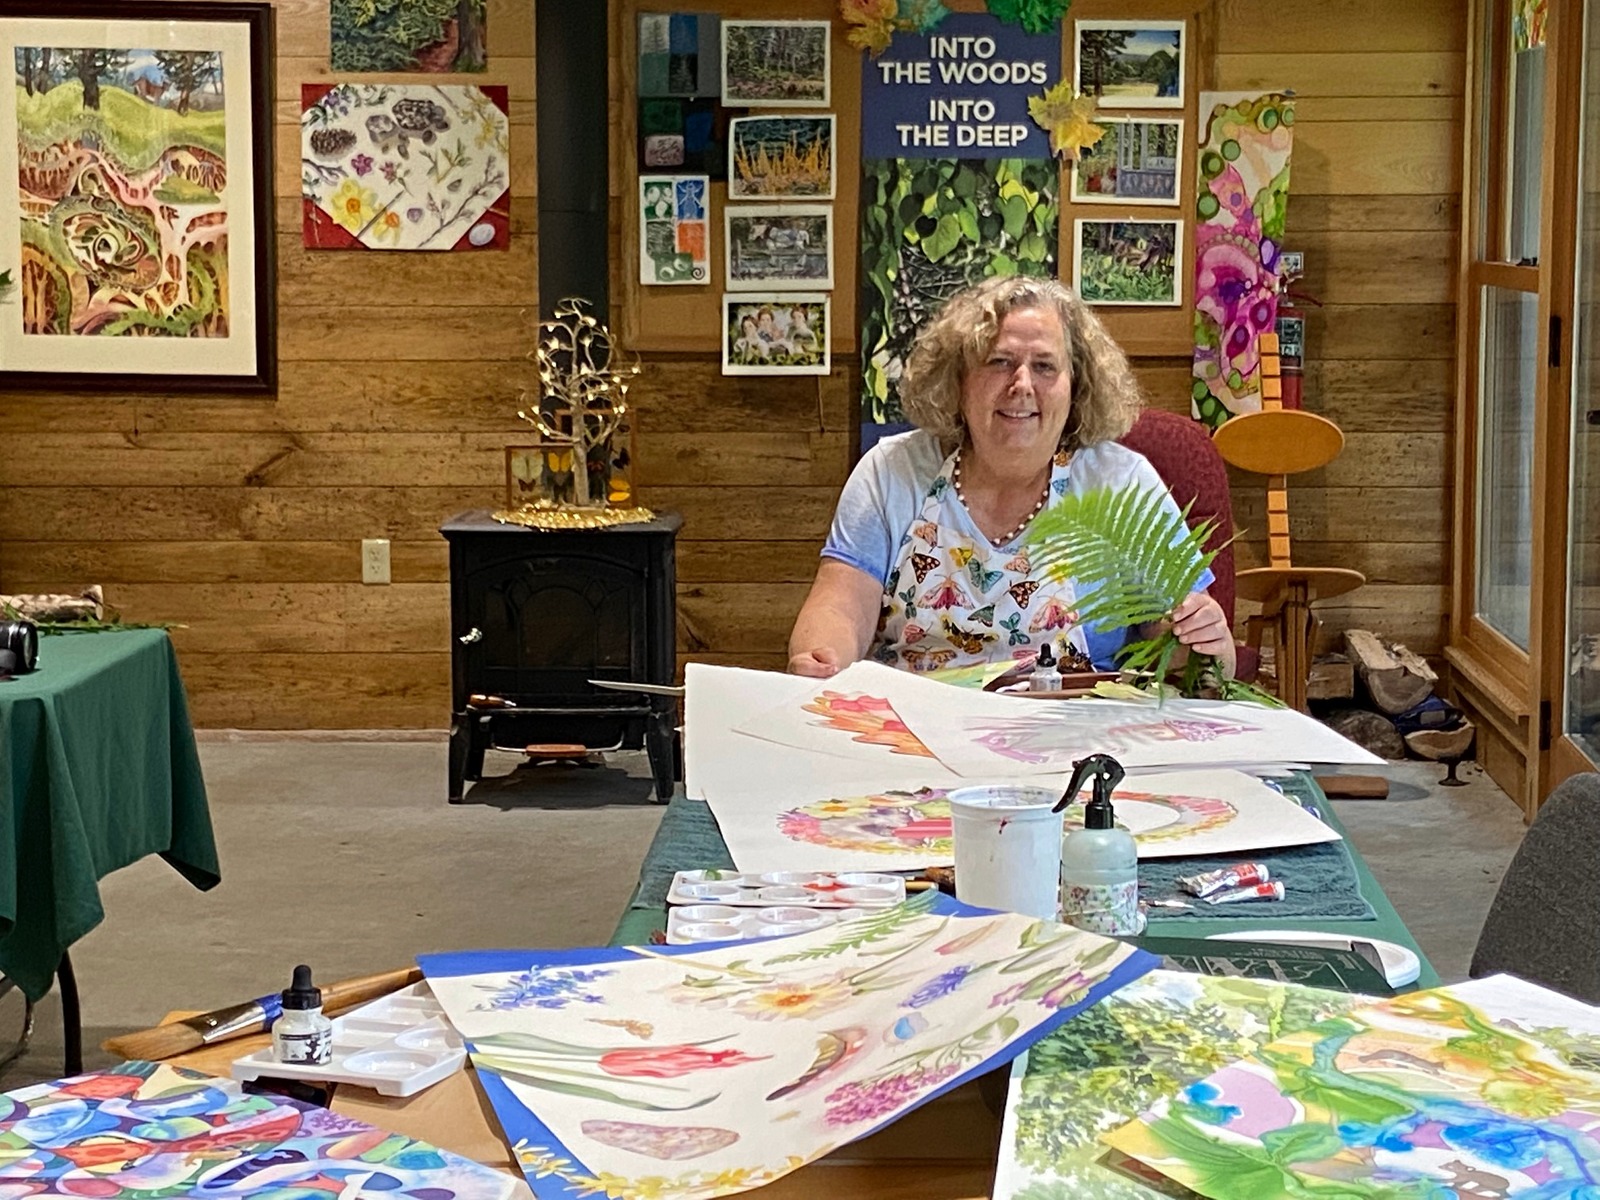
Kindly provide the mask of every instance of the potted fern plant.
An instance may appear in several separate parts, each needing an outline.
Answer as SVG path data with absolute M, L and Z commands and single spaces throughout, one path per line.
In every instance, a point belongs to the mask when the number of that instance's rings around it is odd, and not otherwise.
M 1031 523 L 1028 539 L 1030 561 L 1057 576 L 1097 582 L 1093 590 L 1077 602 L 1077 623 L 1115 628 L 1140 627 L 1167 619 L 1180 601 L 1192 592 L 1217 554 L 1204 548 L 1217 525 L 1209 520 L 1191 529 L 1187 522 L 1188 509 L 1173 511 L 1161 490 L 1134 486 L 1122 489 L 1103 488 L 1065 495 Z M 1209 695 L 1282 707 L 1281 701 L 1254 685 L 1224 676 L 1215 656 L 1188 652 L 1177 681 L 1178 694 L 1187 697 Z M 1117 654 L 1122 669 L 1148 679 L 1159 697 L 1166 695 L 1164 684 L 1182 645 L 1168 626 L 1154 636 L 1131 642 Z

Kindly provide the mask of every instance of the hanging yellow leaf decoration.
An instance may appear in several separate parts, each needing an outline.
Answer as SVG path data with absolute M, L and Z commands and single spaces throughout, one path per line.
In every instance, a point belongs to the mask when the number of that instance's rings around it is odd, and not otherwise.
M 1105 129 L 1092 121 L 1097 102 L 1093 96 L 1077 96 L 1070 80 L 1064 79 L 1040 96 L 1031 97 L 1028 102 L 1029 114 L 1036 123 L 1049 132 L 1053 152 L 1070 162 L 1075 160 L 1081 151 L 1095 145 L 1105 134 Z
M 840 0 L 840 12 L 842 20 L 850 27 L 845 38 L 851 46 L 869 51 L 872 57 L 876 57 L 890 46 L 898 9 L 897 0 Z

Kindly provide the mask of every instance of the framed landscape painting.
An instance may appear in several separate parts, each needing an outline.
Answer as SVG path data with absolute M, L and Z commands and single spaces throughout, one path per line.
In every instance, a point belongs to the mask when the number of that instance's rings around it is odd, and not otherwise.
M 85 391 L 271 391 L 277 386 L 272 194 L 272 10 L 269 4 L 99 0 L 0 0 L 0 51 L 13 66 L 13 83 L 0 98 L 0 388 Z

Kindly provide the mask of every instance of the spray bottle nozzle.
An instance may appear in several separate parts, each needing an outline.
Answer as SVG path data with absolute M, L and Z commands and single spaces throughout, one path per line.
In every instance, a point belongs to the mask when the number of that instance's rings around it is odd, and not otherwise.
M 1112 794 L 1116 786 L 1125 777 L 1125 770 L 1117 760 L 1106 754 L 1094 754 L 1074 763 L 1074 772 L 1064 793 L 1052 810 L 1059 813 L 1072 802 L 1089 778 L 1093 776 L 1093 790 L 1091 798 L 1085 809 L 1085 829 L 1108 829 L 1114 827 L 1114 811 L 1112 805 Z

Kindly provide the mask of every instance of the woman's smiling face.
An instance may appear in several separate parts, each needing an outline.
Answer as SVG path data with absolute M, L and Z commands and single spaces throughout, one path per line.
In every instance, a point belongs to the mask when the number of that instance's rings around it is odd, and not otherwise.
M 1065 334 L 1059 317 L 1053 309 L 1019 308 L 1004 315 L 989 353 L 966 373 L 962 386 L 961 412 L 973 446 L 980 456 L 1048 458 L 1059 446 L 1071 409 L 1071 372 Z

